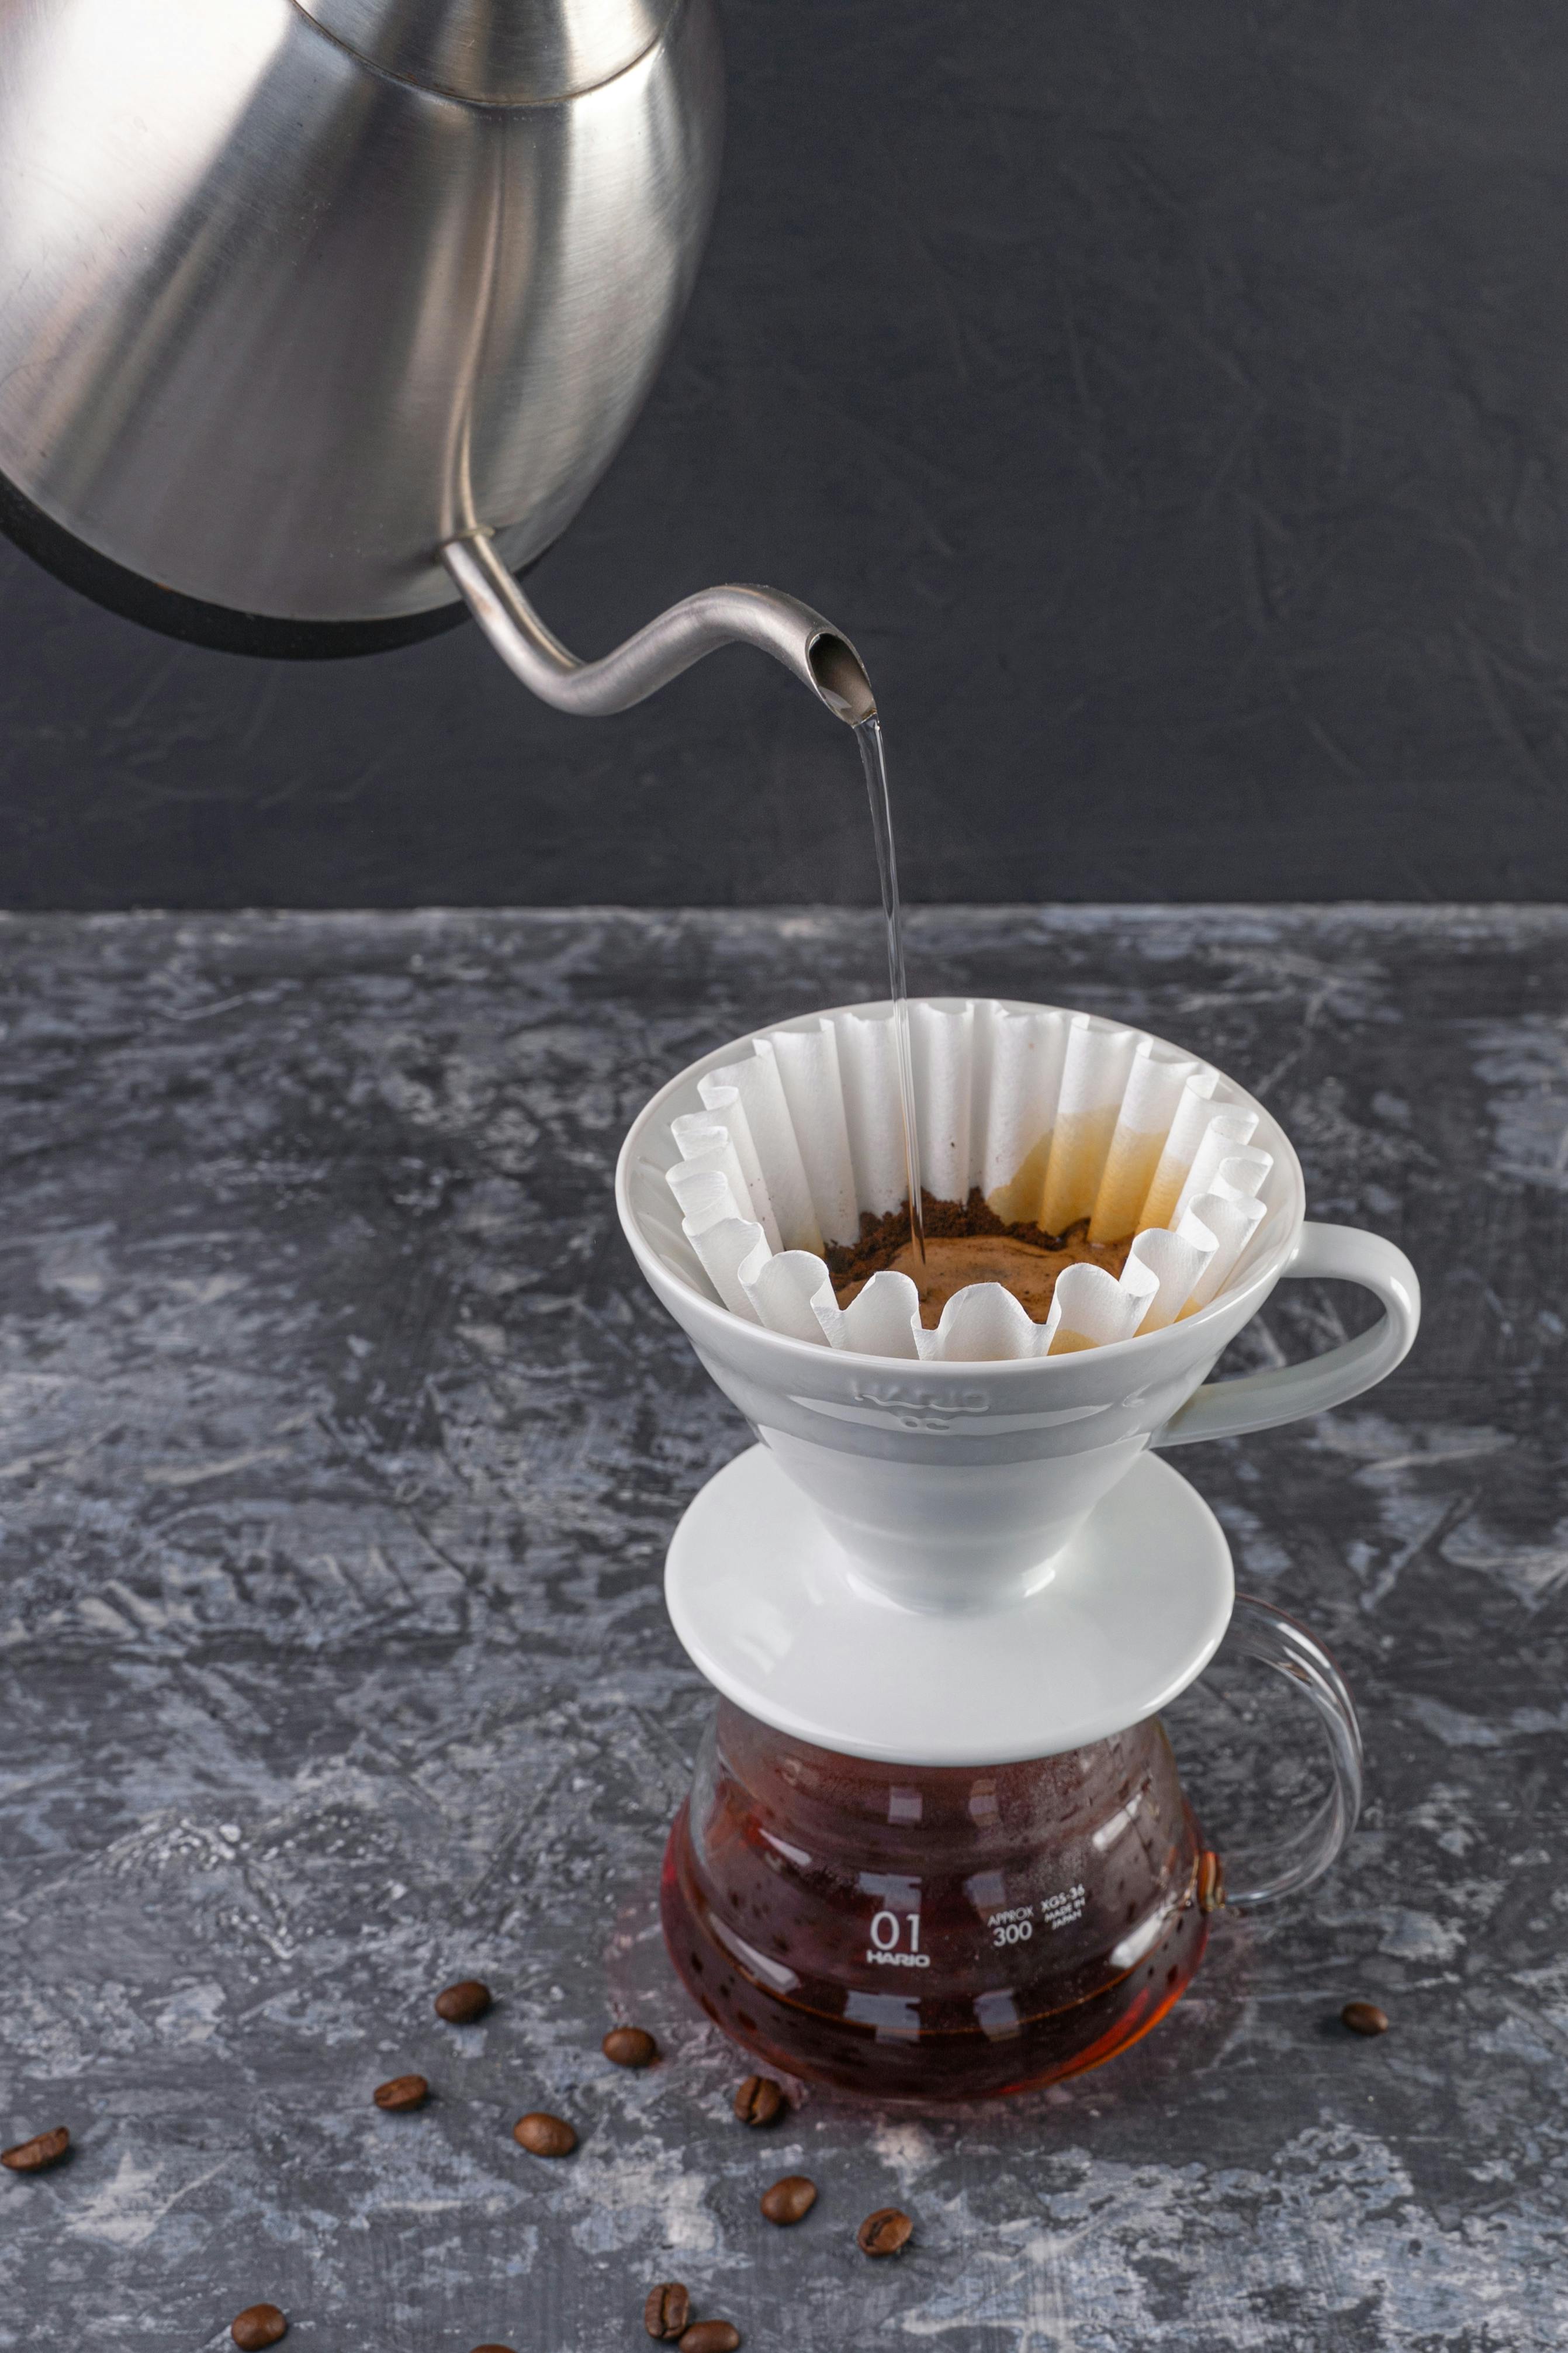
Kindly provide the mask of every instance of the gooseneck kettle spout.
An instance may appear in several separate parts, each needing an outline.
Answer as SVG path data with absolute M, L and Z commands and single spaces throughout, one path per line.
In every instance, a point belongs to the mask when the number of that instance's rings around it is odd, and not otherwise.
M 570 652 L 544 624 L 497 554 L 490 533 L 479 532 L 447 542 L 442 559 L 487 638 L 515 675 L 538 697 L 569 713 L 597 716 L 621 712 L 647 698 L 713 650 L 740 642 L 768 653 L 810 690 L 833 715 L 854 727 L 875 714 L 876 703 L 868 676 L 851 643 L 817 611 L 782 592 L 755 586 L 728 585 L 705 589 L 677 603 L 599 659 L 584 661 Z

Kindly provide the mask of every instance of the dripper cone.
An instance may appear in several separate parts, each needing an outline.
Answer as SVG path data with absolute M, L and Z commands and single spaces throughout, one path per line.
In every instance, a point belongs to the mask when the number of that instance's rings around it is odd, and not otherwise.
M 886 1005 L 840 1008 L 748 1036 L 675 1076 L 633 1122 L 616 1171 L 618 1212 L 642 1273 L 809 1510 L 844 1574 L 899 1606 L 942 1614 L 1004 1612 L 1039 1589 L 1058 1556 L 1151 1445 L 1168 1442 L 1226 1344 L 1265 1301 L 1300 1246 L 1306 1205 L 1300 1170 L 1287 1135 L 1238 1085 L 1159 1039 L 1089 1017 L 998 1000 L 924 1000 L 911 1006 L 923 1159 L 933 1192 L 1017 1202 L 1058 1185 L 1094 1217 L 1146 1175 L 1145 1202 L 1180 1148 L 1172 1225 L 1140 1231 L 1118 1281 L 1098 1265 L 1073 1265 L 1058 1280 L 1051 1323 L 1037 1325 L 998 1283 L 967 1287 L 949 1302 L 935 1332 L 920 1327 L 915 1284 L 891 1271 L 874 1276 L 847 1308 L 834 1296 L 823 1252 L 905 1198 L 895 1044 Z M 761 1653 L 791 1638 L 765 1592 L 751 1590 L 746 1638 Z M 1150 1571 L 1158 1575 L 1164 1538 L 1153 1514 Z
M 907 1759 L 1044 1754 L 1051 1737 L 1136 1720 L 1199 1669 L 1230 1608 L 1229 1553 L 1214 1514 L 1152 1451 L 1270 1428 L 1356 1397 L 1399 1364 L 1418 1328 L 1419 1282 L 1402 1252 L 1377 1236 L 1306 1221 L 1303 1175 L 1288 1136 L 1264 1107 L 1216 1070 L 1141 1031 L 1025 1004 L 937 999 L 911 1008 L 923 1086 L 921 1148 L 937 1183 L 1025 1203 L 1058 1182 L 1093 1228 L 1143 1188 L 1140 1230 L 1127 1247 L 1145 1286 L 1125 1311 L 1131 1335 L 1067 1345 L 1094 1303 L 1037 1327 L 994 1285 L 961 1293 L 922 1347 L 897 1278 L 870 1282 L 834 1324 L 818 1311 L 826 1249 L 849 1220 L 900 1206 L 901 1173 L 888 1008 L 845 1008 L 721 1047 L 671 1080 L 634 1120 L 616 1165 L 616 1208 L 638 1269 L 761 1444 L 710 1480 L 689 1507 L 669 1556 L 666 1591 L 679 1637 L 710 1681 L 761 1719 L 831 1747 Z M 1351 1281 L 1381 1302 L 1378 1323 L 1307 1362 L 1211 1382 L 1215 1364 L 1286 1274 Z M 772 1155 L 787 1120 L 790 1184 L 774 1187 Z M 857 1096 L 841 1085 L 847 1069 L 870 1074 Z M 819 1080 L 837 1065 L 837 1098 Z

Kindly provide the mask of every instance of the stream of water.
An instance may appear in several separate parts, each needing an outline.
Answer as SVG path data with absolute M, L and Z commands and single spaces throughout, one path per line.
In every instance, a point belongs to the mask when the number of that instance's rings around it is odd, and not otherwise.
M 889 993 L 892 1002 L 909 1198 L 911 1247 L 921 1268 L 926 1262 L 922 1189 L 900 906 L 884 740 L 879 719 L 875 713 L 854 727 L 865 773 L 878 860 L 883 910 L 886 923 Z

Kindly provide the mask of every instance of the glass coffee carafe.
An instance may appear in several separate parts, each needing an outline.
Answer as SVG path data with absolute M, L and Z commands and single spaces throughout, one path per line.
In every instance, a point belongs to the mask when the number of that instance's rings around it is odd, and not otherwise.
M 730 2034 L 774 2067 L 880 2098 L 960 2099 L 1019 2091 L 1098 2065 L 1148 2032 L 1181 1996 L 1202 1959 L 1213 1915 L 1224 1905 L 1253 1906 L 1302 1888 L 1327 1868 L 1353 1825 L 1360 1799 L 1360 1737 L 1351 1700 L 1332 1661 L 1301 1628 L 1266 1603 L 1238 1596 L 1226 1644 L 1275 1670 L 1313 1701 L 1328 1742 L 1333 1786 L 1316 1813 L 1267 1853 L 1220 1859 L 1194 1819 L 1164 1728 L 1155 1717 L 1070 1752 L 998 1767 L 900 1766 L 831 1752 L 775 1731 L 723 1699 L 701 1746 L 691 1794 L 669 1837 L 661 1890 L 665 1936 L 676 1968 L 698 2003 Z

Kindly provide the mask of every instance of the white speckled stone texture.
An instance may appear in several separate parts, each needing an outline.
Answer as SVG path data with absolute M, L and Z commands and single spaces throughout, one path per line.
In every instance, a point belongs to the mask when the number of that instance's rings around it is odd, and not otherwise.
M 1568 1261 L 1568 912 L 1355 909 L 916 912 L 911 981 L 1085 1004 L 1191 1042 L 1268 1100 L 1303 1154 L 1311 1213 L 1385 1231 L 1416 1260 L 1428 1314 L 1415 1356 L 1383 1390 L 1325 1420 L 1183 1457 L 1231 1534 L 1241 1583 L 1300 1614 L 1335 1648 L 1364 1710 L 1371 1802 L 1346 1859 L 1321 1891 L 1273 1915 L 1219 1922 L 1197 1987 L 1154 2037 L 1104 2072 L 1003 2108 L 882 2118 L 815 2094 L 767 2137 L 729 2116 L 742 2062 L 685 2003 L 658 1944 L 656 1869 L 708 1702 L 664 1620 L 658 1567 L 679 1508 L 746 1435 L 636 1277 L 613 1217 L 610 1170 L 630 1113 L 670 1071 L 748 1026 L 877 989 L 878 923 L 858 913 L 39 917 L 0 922 L 5 1217 L 0 1234 L 2 2129 L 5 2141 L 66 2121 L 77 2148 L 53 2174 L 0 2179 L 0 2343 L 216 2348 L 241 2306 L 278 2301 L 301 2353 L 461 2353 L 487 2339 L 548 2353 L 636 2348 L 647 2285 L 679 2276 L 758 2352 L 932 2341 L 961 2353 L 1532 2353 L 1568 2337 L 1563 2183 L 1568 2013 L 1563 1846 L 1568 1563 L 1564 1280 Z M 1260 1694 L 1221 1671 L 1172 1725 L 1216 1839 L 1310 1795 L 1312 1733 L 1284 1715 L 1275 1762 L 1257 1767 Z M 1290 1285 L 1235 1354 L 1255 1363 L 1325 1344 L 1352 1297 Z M 581 2149 L 552 2167 L 515 2148 L 509 2126 L 531 2105 L 574 2116 Z M 668 2055 L 646 2075 L 609 2068 L 597 2042 L 620 2015 L 652 2025 Z M 897 2263 L 867 2263 L 854 2225 L 888 2201 L 916 2215 L 917 2241 Z M 802 2168 L 824 2194 L 797 2231 L 760 2221 L 760 2189 Z M 442 2027 L 431 1995 L 472 1972 L 500 1998 L 479 2029 Z M 416 2068 L 436 2087 L 420 2115 L 375 2112 L 374 2084 Z M 1366 2042 L 1336 2023 L 1347 1998 L 1382 2001 L 1394 2031 Z

